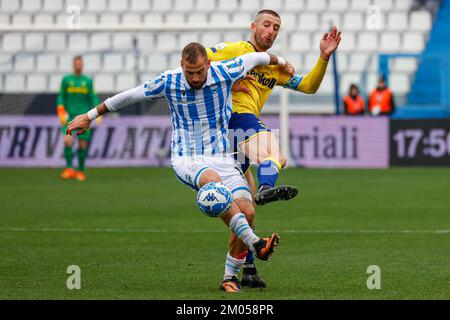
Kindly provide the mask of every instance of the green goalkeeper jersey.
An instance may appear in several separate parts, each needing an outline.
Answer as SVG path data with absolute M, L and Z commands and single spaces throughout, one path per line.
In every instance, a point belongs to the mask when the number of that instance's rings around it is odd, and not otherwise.
M 63 78 L 57 100 L 57 105 L 63 105 L 70 118 L 68 119 L 72 119 L 76 116 L 85 113 L 95 106 L 99 104 L 100 101 L 93 88 L 93 83 L 92 79 L 84 75 L 78 75 L 70 74 L 72 75 L 67 75 Z

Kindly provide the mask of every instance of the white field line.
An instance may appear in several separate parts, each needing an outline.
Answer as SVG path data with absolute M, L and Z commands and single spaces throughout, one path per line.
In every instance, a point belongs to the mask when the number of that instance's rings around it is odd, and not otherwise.
M 150 228 L 67 228 L 39 227 L 0 227 L 0 232 L 50 232 L 73 233 L 222 233 L 226 232 L 226 228 L 214 229 L 172 229 Z M 382 230 L 376 229 L 372 230 L 366 229 L 357 230 L 353 229 L 343 230 L 345 229 L 329 230 L 308 230 L 296 229 L 274 230 L 265 230 L 257 229 L 258 233 L 277 231 L 281 234 L 285 233 L 298 234 L 450 234 L 450 229 L 434 230 Z

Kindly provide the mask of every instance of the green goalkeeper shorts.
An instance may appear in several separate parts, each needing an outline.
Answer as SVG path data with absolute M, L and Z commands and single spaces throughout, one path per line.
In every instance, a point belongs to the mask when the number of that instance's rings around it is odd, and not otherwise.
M 91 129 L 90 128 L 85 131 L 85 132 L 78 136 L 76 136 L 76 131 L 73 132 L 72 135 L 77 137 L 81 140 L 88 141 L 90 141 L 92 133 Z M 61 132 L 66 135 L 67 125 L 73 119 L 69 119 L 67 122 L 67 124 L 65 126 L 61 127 Z

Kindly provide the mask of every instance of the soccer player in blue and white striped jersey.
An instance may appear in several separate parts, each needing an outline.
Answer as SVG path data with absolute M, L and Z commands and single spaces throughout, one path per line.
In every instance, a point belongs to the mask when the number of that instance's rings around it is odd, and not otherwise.
M 228 137 L 228 123 L 232 110 L 231 86 L 237 81 L 244 78 L 249 70 L 258 65 L 285 65 L 286 61 L 282 58 L 266 53 L 249 53 L 227 61 L 210 63 L 206 50 L 200 43 L 190 43 L 183 50 L 180 68 L 164 72 L 157 78 L 133 89 L 115 95 L 87 113 L 76 118 L 69 124 L 67 133 L 71 134 L 73 130 L 77 130 L 77 134 L 83 133 L 90 125 L 91 121 L 108 111 L 114 111 L 137 102 L 162 97 L 167 100 L 172 120 L 171 164 L 179 180 L 193 189 L 198 190 L 204 185 L 211 182 L 222 182 L 230 189 L 233 197 L 233 205 L 221 218 L 239 239 L 239 243 L 233 242 L 227 255 L 224 277 L 220 288 L 230 293 L 240 291 L 237 275 L 245 260 L 247 252 L 238 252 L 243 247 L 252 251 L 259 259 L 268 260 L 279 240 L 279 236 L 275 233 L 269 238 L 258 238 L 249 225 L 238 204 L 242 200 L 252 204 L 252 196 L 246 179 L 239 166 L 233 158 Z

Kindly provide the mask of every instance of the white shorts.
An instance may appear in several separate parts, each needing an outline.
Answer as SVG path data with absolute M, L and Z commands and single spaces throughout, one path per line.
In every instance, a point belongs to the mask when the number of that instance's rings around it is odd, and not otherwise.
M 222 178 L 222 183 L 230 189 L 234 200 L 241 198 L 246 198 L 253 202 L 252 195 L 247 181 L 239 165 L 232 156 L 221 157 L 201 156 L 196 156 L 194 157 L 172 157 L 171 163 L 177 177 L 182 183 L 197 191 L 199 190 L 199 179 L 201 175 L 205 170 L 210 169 L 216 172 Z

